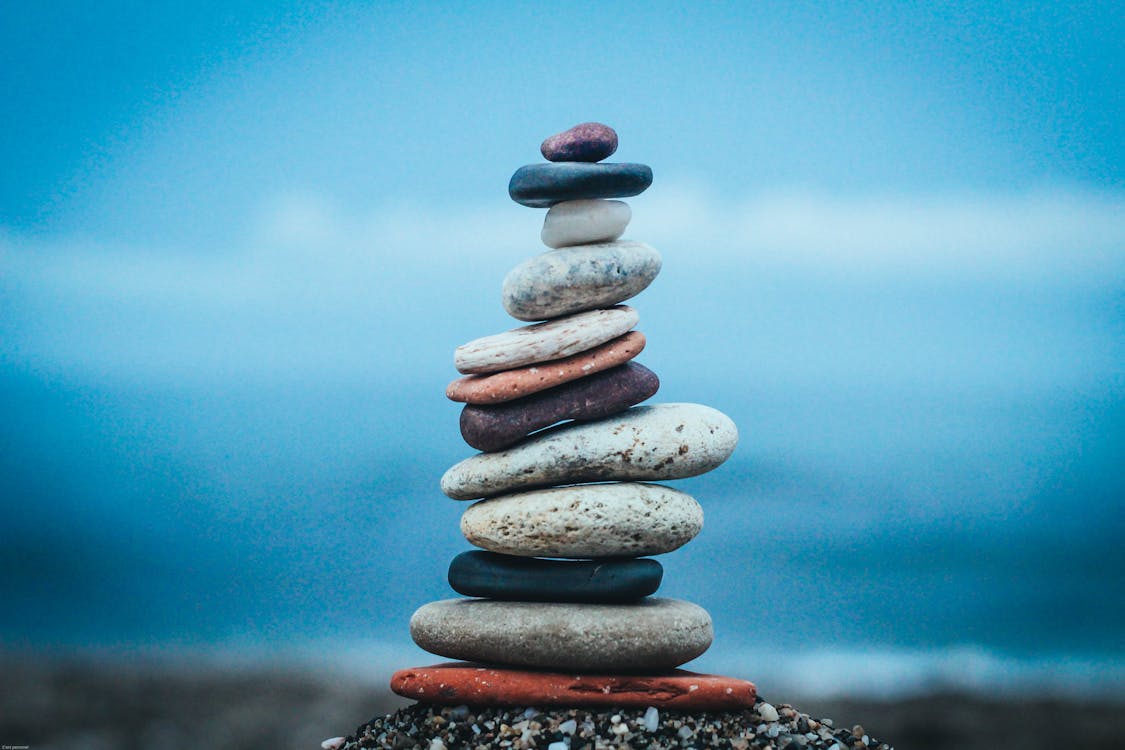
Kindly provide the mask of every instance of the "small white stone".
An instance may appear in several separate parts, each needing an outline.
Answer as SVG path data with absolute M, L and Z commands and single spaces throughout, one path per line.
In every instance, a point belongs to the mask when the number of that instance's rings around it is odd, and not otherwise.
M 765 722 L 777 722 L 779 718 L 778 710 L 771 704 L 767 703 L 762 703 L 757 706 L 757 713 Z
M 557 741 L 559 742 L 554 742 L 548 745 L 547 750 L 568 750 L 568 744 L 562 741 Z
M 576 720 L 572 718 L 563 722 L 558 726 L 558 730 L 564 734 L 569 735 L 573 735 L 577 729 L 577 724 Z
M 584 200 L 560 202 L 551 207 L 545 216 L 541 236 L 543 243 L 549 247 L 555 248 L 614 240 L 621 236 L 631 219 L 631 209 L 625 202 L 614 200 Z
M 446 750 L 446 746 L 440 738 L 433 738 L 429 745 L 429 750 Z
M 677 735 L 682 739 L 687 739 L 693 736 L 694 733 L 692 729 L 685 725 L 678 730 Z
M 321 744 L 322 750 L 338 750 L 344 746 L 345 742 L 345 737 L 335 737 L 333 738 L 325 739 Z
M 651 733 L 656 731 L 659 725 L 659 711 L 654 707 L 651 706 L 646 709 L 643 719 L 644 726 L 647 731 Z

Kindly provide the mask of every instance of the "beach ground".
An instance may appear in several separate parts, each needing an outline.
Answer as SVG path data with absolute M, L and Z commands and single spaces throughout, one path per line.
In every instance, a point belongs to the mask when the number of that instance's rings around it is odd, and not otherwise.
M 277 750 L 316 750 L 324 738 L 348 734 L 374 716 L 388 713 L 409 703 L 388 692 L 382 679 L 363 681 L 337 673 L 315 673 L 307 669 L 152 662 L 127 663 L 121 659 L 42 659 L 7 655 L 0 659 L 4 687 L 0 691 L 0 744 L 37 750 L 131 750 L 143 748 L 227 750 L 268 747 Z M 1007 747 L 1034 750 L 1052 748 L 1107 750 L 1125 747 L 1125 700 L 1049 697 L 990 697 L 960 693 L 945 693 L 890 700 L 855 699 L 845 700 L 771 694 L 767 685 L 758 685 L 763 698 L 775 704 L 787 703 L 813 716 L 832 718 L 837 726 L 862 725 L 867 733 L 902 750 L 976 749 Z

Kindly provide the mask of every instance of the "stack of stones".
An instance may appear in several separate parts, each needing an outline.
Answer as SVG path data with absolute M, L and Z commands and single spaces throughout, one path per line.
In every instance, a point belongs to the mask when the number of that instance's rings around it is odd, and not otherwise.
M 734 423 L 720 412 L 697 404 L 636 405 L 657 393 L 658 376 L 633 360 L 646 344 L 634 309 L 620 304 L 643 291 L 656 278 L 662 263 L 659 253 L 645 243 L 620 239 L 632 215 L 629 206 L 616 198 L 640 195 L 652 182 L 651 168 L 641 164 L 601 163 L 617 149 L 617 134 L 604 124 L 586 123 L 547 139 L 540 148 L 547 161 L 518 168 L 509 185 L 510 197 L 525 206 L 548 209 L 540 237 L 550 250 L 516 265 L 502 283 L 502 305 L 514 318 L 534 324 L 466 343 L 455 350 L 455 366 L 466 375 L 450 384 L 446 396 L 465 405 L 459 422 L 466 443 L 482 452 L 451 467 L 440 480 L 443 493 L 456 500 L 477 501 L 462 514 L 461 531 L 478 550 L 459 554 L 449 566 L 449 585 L 466 598 L 427 603 L 412 616 L 410 627 L 415 643 L 434 654 L 475 663 L 402 670 L 391 680 L 395 692 L 427 702 L 524 705 L 579 704 L 604 700 L 627 705 L 630 690 L 653 702 L 652 680 L 661 679 L 665 698 L 732 709 L 754 703 L 752 683 L 674 670 L 711 646 L 713 625 L 705 609 L 685 601 L 655 597 L 664 569 L 649 556 L 672 552 L 702 530 L 703 510 L 689 494 L 649 482 L 692 477 L 716 468 L 730 456 L 738 439 Z

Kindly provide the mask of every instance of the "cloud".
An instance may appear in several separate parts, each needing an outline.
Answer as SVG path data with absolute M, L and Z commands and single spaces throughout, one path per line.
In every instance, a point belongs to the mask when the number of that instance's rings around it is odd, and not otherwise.
M 513 205 L 467 205 L 436 210 L 412 205 L 385 205 L 368 213 L 348 213 L 322 195 L 281 194 L 264 203 L 245 223 L 245 231 L 224 247 L 192 248 L 95 243 L 69 237 L 25 237 L 0 234 L 0 286 L 7 309 L 0 325 L 2 358 L 16 365 L 67 370 L 219 376 L 254 370 L 302 376 L 314 371 L 374 372 L 390 357 L 439 356 L 434 340 L 447 342 L 512 323 L 500 313 L 469 328 L 461 327 L 463 300 L 492 298 L 505 270 L 542 247 L 537 239 L 542 213 Z M 666 253 L 690 253 L 693 270 L 717 274 L 778 270 L 793 277 L 829 275 L 842 283 L 901 283 L 938 277 L 957 283 L 1118 284 L 1125 280 L 1125 194 L 1058 189 L 1022 193 L 855 196 L 810 192 L 765 193 L 737 200 L 722 199 L 697 186 L 669 186 L 635 199 L 630 237 L 645 239 Z

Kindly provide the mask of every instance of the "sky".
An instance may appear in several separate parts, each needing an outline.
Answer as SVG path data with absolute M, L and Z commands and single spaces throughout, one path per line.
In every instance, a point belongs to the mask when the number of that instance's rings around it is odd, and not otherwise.
M 650 345 L 641 359 L 663 379 L 658 400 L 707 402 L 733 416 L 744 438 L 728 467 L 683 484 L 715 519 L 698 541 L 667 559 L 666 590 L 712 609 L 723 644 L 908 649 L 967 647 L 1027 655 L 1091 653 L 1118 661 L 1125 611 L 1103 596 L 1125 580 L 1121 466 L 1125 430 L 1125 141 L 1120 46 L 1125 20 L 1112 4 L 954 3 L 920 9 L 896 3 L 569 4 L 555 8 L 517 4 L 228 2 L 179 8 L 116 3 L 4 6 L 0 27 L 0 393 L 8 419 L 0 431 L 1 582 L 26 613 L 1 634 L 8 645 L 205 642 L 251 637 L 264 642 L 367 633 L 401 640 L 412 608 L 444 595 L 444 565 L 460 550 L 456 509 L 436 491 L 441 471 L 470 452 L 456 433 L 456 407 L 441 398 L 457 344 L 516 325 L 497 304 L 500 279 L 539 245 L 542 214 L 507 200 L 506 181 L 548 135 L 588 119 L 614 125 L 621 140 L 615 159 L 652 165 L 655 185 L 635 199 L 628 237 L 649 242 L 665 255 L 662 276 L 635 302 Z M 718 563 L 746 571 L 735 595 L 707 573 Z M 768 625 L 755 613 L 764 600 L 780 612 Z M 91 617 L 66 614 L 76 600 Z

